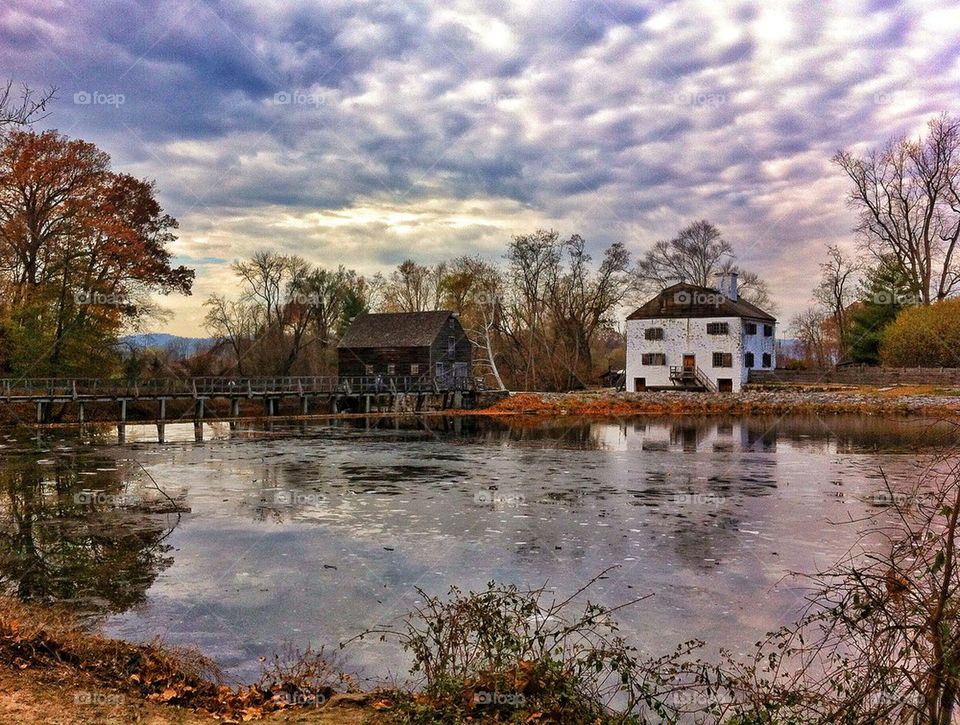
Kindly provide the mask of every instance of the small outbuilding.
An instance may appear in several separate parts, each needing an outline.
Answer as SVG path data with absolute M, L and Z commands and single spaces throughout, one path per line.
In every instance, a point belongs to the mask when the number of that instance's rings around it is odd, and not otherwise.
M 681 283 L 667 288 L 627 317 L 626 328 L 627 345 L 626 381 L 628 390 L 676 389 L 738 392 L 747 381 L 751 369 L 772 369 L 776 367 L 776 319 L 770 314 L 740 297 L 736 273 L 718 275 L 717 285 L 713 288 Z
M 339 378 L 374 377 L 384 381 L 406 379 L 420 382 L 434 380 L 443 386 L 461 385 L 470 380 L 471 370 L 472 346 L 463 329 L 456 313 L 449 311 L 431 311 L 406 313 L 364 313 L 355 318 L 337 346 Z

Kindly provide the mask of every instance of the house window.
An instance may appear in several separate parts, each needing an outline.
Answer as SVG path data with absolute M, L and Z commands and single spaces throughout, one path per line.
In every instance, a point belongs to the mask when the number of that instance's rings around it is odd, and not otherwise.
M 757 323 L 748 322 L 744 324 L 745 335 L 757 335 Z
M 452 316 L 451 315 L 448 322 L 448 326 L 451 330 L 455 329 L 456 323 L 456 319 Z
M 661 366 L 666 365 L 666 357 L 664 353 L 645 353 L 641 355 L 641 364 L 645 366 Z
M 772 365 L 772 357 L 770 353 L 762 353 L 762 368 L 770 368 Z
M 370 364 L 367 364 L 364 366 L 365 370 L 365 374 L 368 375 L 373 375 L 374 371 L 374 366 Z
M 773 335 L 773 325 L 765 324 L 764 327 L 764 336 L 767 337 L 772 337 Z
M 663 328 L 656 327 L 658 328 L 646 328 L 644 332 L 644 336 L 646 340 L 664 340 L 664 332 Z
M 420 365 L 418 364 L 411 364 L 410 367 L 410 374 L 413 375 L 418 375 L 420 371 Z
M 707 323 L 706 330 L 708 335 L 729 335 L 729 324 L 725 322 L 715 322 L 713 323 Z
M 755 363 L 754 353 L 750 352 L 746 352 L 744 355 L 744 364 L 746 368 L 753 368 Z
M 396 365 L 394 364 L 388 364 L 387 367 L 387 374 L 392 376 L 396 374 Z
M 712 363 L 714 368 L 732 367 L 732 353 L 714 352 L 712 355 Z
M 456 349 L 456 337 L 452 335 L 448 337 L 447 346 L 447 355 L 451 357 L 455 355 Z

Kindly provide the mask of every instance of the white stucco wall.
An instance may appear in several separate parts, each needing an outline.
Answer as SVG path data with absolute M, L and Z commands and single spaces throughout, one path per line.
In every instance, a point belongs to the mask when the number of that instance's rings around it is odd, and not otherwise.
M 771 369 L 776 366 L 775 351 L 775 334 L 769 337 L 763 335 L 763 321 L 734 317 L 692 318 L 628 320 L 626 324 L 626 390 L 634 390 L 636 378 L 643 378 L 647 387 L 674 387 L 669 377 L 671 366 L 682 366 L 684 355 L 694 355 L 697 367 L 717 385 L 720 379 L 731 378 L 734 392 L 739 391 L 747 380 L 748 370 L 745 366 L 744 357 L 745 352 L 753 352 L 755 359 L 754 368 L 762 369 L 762 354 L 769 353 L 771 357 Z M 666 364 L 657 366 L 641 365 L 641 356 L 645 353 L 663 353 L 666 357 Z M 732 368 L 713 368 L 713 352 L 731 353 Z M 729 327 L 729 335 L 707 335 L 707 324 L 725 321 Z M 661 327 L 664 331 L 664 340 L 645 340 L 644 330 L 651 327 Z M 754 322 L 757 326 L 757 335 L 744 335 L 745 322 Z

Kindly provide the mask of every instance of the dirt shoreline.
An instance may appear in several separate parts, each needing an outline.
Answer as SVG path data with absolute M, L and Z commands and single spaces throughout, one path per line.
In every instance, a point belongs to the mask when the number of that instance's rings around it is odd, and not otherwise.
M 251 721 L 357 725 L 384 722 L 381 712 L 389 702 L 376 692 L 340 692 L 325 686 L 321 697 L 305 700 L 296 680 L 229 687 L 220 680 L 218 668 L 197 651 L 166 647 L 160 642 L 136 644 L 85 631 L 67 611 L 55 605 L 22 602 L 10 597 L 0 597 L 0 722 L 85 724 L 102 723 L 231 723 Z

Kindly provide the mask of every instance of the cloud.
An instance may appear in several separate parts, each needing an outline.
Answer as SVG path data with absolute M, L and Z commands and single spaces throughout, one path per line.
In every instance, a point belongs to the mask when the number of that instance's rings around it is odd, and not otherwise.
M 768 275 L 785 318 L 805 305 L 826 244 L 851 241 L 852 216 L 844 204 L 845 185 L 828 160 L 838 148 L 876 146 L 895 134 L 919 132 L 927 118 L 942 111 L 954 112 L 960 56 L 953 40 L 960 13 L 947 1 L 865 2 L 834 4 L 687 1 L 641 5 L 620 1 L 536 3 L 219 2 L 212 0 L 76 3 L 16 0 L 0 9 L 0 52 L 7 74 L 36 86 L 57 85 L 61 96 L 45 124 L 93 141 L 113 155 L 116 167 L 156 180 L 163 205 L 182 222 L 176 254 L 199 269 L 195 296 L 165 301 L 179 313 L 171 330 L 197 332 L 205 294 L 230 287 L 228 269 L 210 260 L 231 260 L 266 246 L 297 252 L 325 265 L 346 264 L 370 273 L 410 256 L 424 262 L 471 251 L 498 258 L 512 234 L 547 225 L 586 237 L 594 252 L 621 239 L 636 254 L 695 218 L 716 222 L 740 252 L 742 264 Z M 123 103 L 73 103 L 75 93 L 122 96 Z

